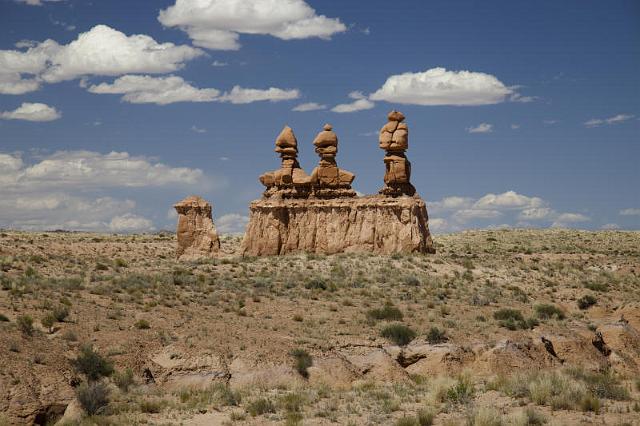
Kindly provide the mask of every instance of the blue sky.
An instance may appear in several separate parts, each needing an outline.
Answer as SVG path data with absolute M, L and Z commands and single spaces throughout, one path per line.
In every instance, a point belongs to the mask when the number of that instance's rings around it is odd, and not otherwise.
M 375 193 L 382 186 L 383 152 L 377 148 L 377 133 L 392 108 L 407 115 L 414 184 L 428 204 L 433 229 L 440 232 L 495 226 L 636 229 L 640 228 L 640 120 L 640 4 L 636 1 L 399 1 L 236 0 L 160 1 L 0 0 L 0 227 L 30 229 L 59 228 L 121 232 L 174 228 L 171 204 L 194 192 L 214 203 L 214 221 L 225 232 L 239 232 L 246 221 L 248 203 L 262 194 L 258 175 L 279 166 L 273 143 L 284 124 L 292 127 L 298 139 L 301 164 L 309 173 L 318 162 L 311 141 L 326 121 L 332 124 L 339 138 L 338 165 L 357 174 L 354 186 L 361 193 Z

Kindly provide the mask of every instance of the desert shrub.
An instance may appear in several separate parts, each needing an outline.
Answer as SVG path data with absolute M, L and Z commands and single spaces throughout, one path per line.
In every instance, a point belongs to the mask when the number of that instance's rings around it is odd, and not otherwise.
M 89 381 L 95 381 L 101 378 L 110 376 L 114 370 L 111 362 L 95 351 L 91 345 L 83 345 L 80 349 L 80 353 L 76 359 L 72 360 L 72 364 L 78 372 L 85 375 Z
M 318 278 L 313 278 L 304 284 L 305 289 L 311 289 L 326 290 L 327 288 L 327 284 L 324 279 Z
M 590 290 L 600 292 L 606 292 L 610 289 L 609 288 L 608 284 L 600 282 L 589 281 L 584 283 L 584 287 Z
M 109 391 L 106 385 L 100 382 L 92 382 L 88 383 L 83 383 L 76 389 L 76 394 L 78 401 L 87 414 L 92 415 L 98 414 L 109 404 Z
M 0 313 L 0 322 L 9 322 L 9 318 L 3 314 Z
M 483 407 L 469 414 L 467 420 L 467 425 L 472 426 L 500 426 L 505 425 L 503 421 L 500 414 L 494 409 L 490 407 Z
M 428 332 L 426 337 L 428 342 L 431 344 L 435 344 L 442 343 L 448 340 L 448 338 L 445 330 L 442 330 L 435 326 L 430 328 Z
M 450 402 L 463 404 L 469 402 L 472 398 L 474 394 L 474 385 L 471 379 L 471 376 L 467 374 L 462 374 L 458 376 L 455 384 L 451 387 L 447 389 L 446 395 L 446 399 L 450 401 Z
M 63 340 L 70 341 L 78 341 L 77 336 L 73 330 L 68 330 L 64 331 L 61 337 Z
M 69 313 L 69 308 L 62 304 L 57 306 L 53 309 L 52 313 L 56 321 L 60 322 L 64 322 L 67 317 L 68 317 Z
M 394 320 L 398 321 L 403 319 L 403 315 L 400 309 L 389 303 L 387 303 L 381 308 L 371 309 L 367 311 L 367 317 L 374 320 Z
M 247 411 L 250 415 L 254 417 L 268 413 L 275 413 L 276 409 L 272 401 L 266 398 L 259 398 L 249 403 L 247 407 Z
M 159 399 L 147 399 L 139 402 L 139 408 L 142 413 L 152 414 L 156 414 L 161 412 L 163 408 L 167 405 L 166 401 Z
M 599 414 L 601 406 L 600 401 L 597 397 L 592 394 L 587 394 L 580 400 L 580 409 L 585 412 L 594 412 L 595 414 Z
M 308 378 L 308 368 L 312 366 L 313 362 L 311 355 L 307 351 L 303 349 L 298 348 L 291 351 L 291 356 L 294 358 L 296 371 L 304 378 Z
M 95 269 L 99 271 L 105 271 L 109 269 L 109 267 L 103 263 L 97 262 L 95 266 Z
M 585 383 L 589 391 L 599 398 L 615 400 L 630 400 L 630 393 L 625 387 L 620 384 L 620 380 L 616 377 L 610 369 L 606 369 L 598 372 L 590 372 L 579 369 L 569 369 L 568 372 L 571 376 Z
M 417 418 L 410 416 L 405 416 L 395 421 L 395 426 L 418 426 L 418 423 Z
M 425 408 L 427 409 L 422 409 L 418 411 L 417 416 L 418 425 L 421 426 L 431 426 L 433 423 L 436 416 L 436 411 L 430 408 Z
M 305 402 L 305 397 L 299 392 L 289 392 L 281 397 L 279 401 L 279 406 L 289 413 L 297 413 L 301 412 Z
M 530 407 L 523 412 L 524 419 L 522 423 L 529 426 L 540 426 L 546 424 L 547 420 L 545 416 L 541 413 Z
M 53 326 L 55 324 L 56 320 L 55 316 L 51 313 L 47 313 L 41 320 L 41 323 L 43 327 L 45 327 L 51 334 Z
M 533 318 L 525 319 L 520 311 L 518 310 L 508 308 L 498 309 L 500 310 L 495 311 L 493 315 L 494 319 L 498 320 L 500 326 L 507 328 L 511 330 L 524 329 L 529 329 L 539 324 L 537 320 Z
M 28 336 L 32 336 L 34 332 L 33 322 L 33 318 L 28 315 L 21 315 L 16 318 L 16 323 L 20 331 L 24 334 Z
M 134 380 L 133 371 L 129 368 L 125 369 L 127 370 L 122 371 L 118 371 L 113 374 L 112 379 L 114 383 L 118 388 L 124 392 L 128 392 L 129 388 L 134 384 Z
M 577 300 L 577 304 L 579 308 L 579 309 L 584 310 L 589 308 L 597 303 L 597 299 L 594 296 L 590 295 L 586 295 Z
M 125 268 L 128 266 L 126 261 L 124 259 L 118 258 L 116 260 L 115 258 L 114 265 L 117 267 Z
M 150 325 L 148 321 L 144 319 L 140 319 L 134 323 L 135 328 L 143 330 L 144 329 L 150 329 Z
M 555 318 L 559 320 L 565 319 L 565 315 L 563 311 L 555 305 L 549 304 L 539 304 L 534 307 L 535 312 L 537 317 L 541 319 L 548 319 Z
M 416 337 L 416 333 L 410 328 L 405 325 L 397 323 L 398 324 L 392 324 L 385 327 L 381 331 L 381 336 L 391 341 L 400 346 L 406 345 L 412 341 Z
M 406 285 L 416 287 L 420 285 L 420 281 L 416 276 L 410 275 L 411 276 L 407 276 L 404 278 L 404 282 Z

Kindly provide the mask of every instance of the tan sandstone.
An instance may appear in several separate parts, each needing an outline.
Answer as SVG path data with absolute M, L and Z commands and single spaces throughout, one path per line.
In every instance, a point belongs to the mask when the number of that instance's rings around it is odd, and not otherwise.
M 202 258 L 213 257 L 216 253 L 220 252 L 220 243 L 212 218 L 212 205 L 202 198 L 194 195 L 188 197 L 174 205 L 178 214 L 177 237 L 177 244 L 176 255 L 179 260 L 194 260 Z
M 250 220 L 244 237 L 242 252 L 246 256 L 281 255 L 286 253 L 303 252 L 330 254 L 344 252 L 371 252 L 384 254 L 417 252 L 426 253 L 434 252 L 433 243 L 428 229 L 428 217 L 424 201 L 417 197 L 390 198 L 378 196 L 368 197 L 321 199 L 264 199 L 252 202 L 250 206 Z

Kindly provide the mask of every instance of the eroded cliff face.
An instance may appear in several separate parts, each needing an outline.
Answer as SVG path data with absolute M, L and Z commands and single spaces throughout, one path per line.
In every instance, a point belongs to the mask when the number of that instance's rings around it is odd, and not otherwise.
M 368 197 L 327 199 L 266 199 L 255 201 L 250 205 L 250 219 L 243 242 L 243 255 L 251 256 L 275 255 L 299 252 L 326 254 L 345 252 L 371 252 L 383 254 L 419 252 L 430 253 L 435 251 L 428 227 L 428 219 L 425 202 L 418 197 L 406 197 L 392 198 L 377 196 Z

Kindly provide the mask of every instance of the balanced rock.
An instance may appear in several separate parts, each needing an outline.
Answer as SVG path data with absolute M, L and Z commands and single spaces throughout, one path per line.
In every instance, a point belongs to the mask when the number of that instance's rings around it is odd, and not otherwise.
M 384 186 L 379 192 L 384 195 L 395 197 L 403 195 L 413 196 L 416 192 L 414 186 L 410 183 L 411 165 L 404 152 L 408 149 L 408 128 L 407 124 L 403 122 L 405 117 L 401 112 L 393 110 L 388 115 L 388 122 L 381 128 L 379 138 L 379 147 L 387 152 L 384 159 L 385 167 Z
M 296 198 L 308 196 L 310 189 L 310 178 L 300 166 L 297 160 L 297 140 L 291 127 L 285 126 L 275 141 L 275 152 L 279 153 L 281 157 L 281 168 L 277 170 L 265 173 L 260 178 L 261 183 L 267 188 L 263 196 L 267 197 Z
M 177 236 L 177 244 L 176 255 L 179 260 L 193 260 L 204 258 L 212 257 L 220 251 L 220 243 L 212 218 L 212 205 L 199 196 L 190 196 L 175 204 L 174 207 L 178 213 Z
M 356 196 L 355 191 L 351 188 L 351 184 L 355 178 L 354 174 L 348 171 L 338 168 L 336 161 L 336 157 L 338 150 L 338 139 L 330 124 L 325 124 L 322 131 L 318 133 L 313 142 L 316 152 L 320 157 L 319 165 L 313 170 L 310 179 L 313 190 L 313 195 L 318 198 L 328 198 L 351 197 Z

